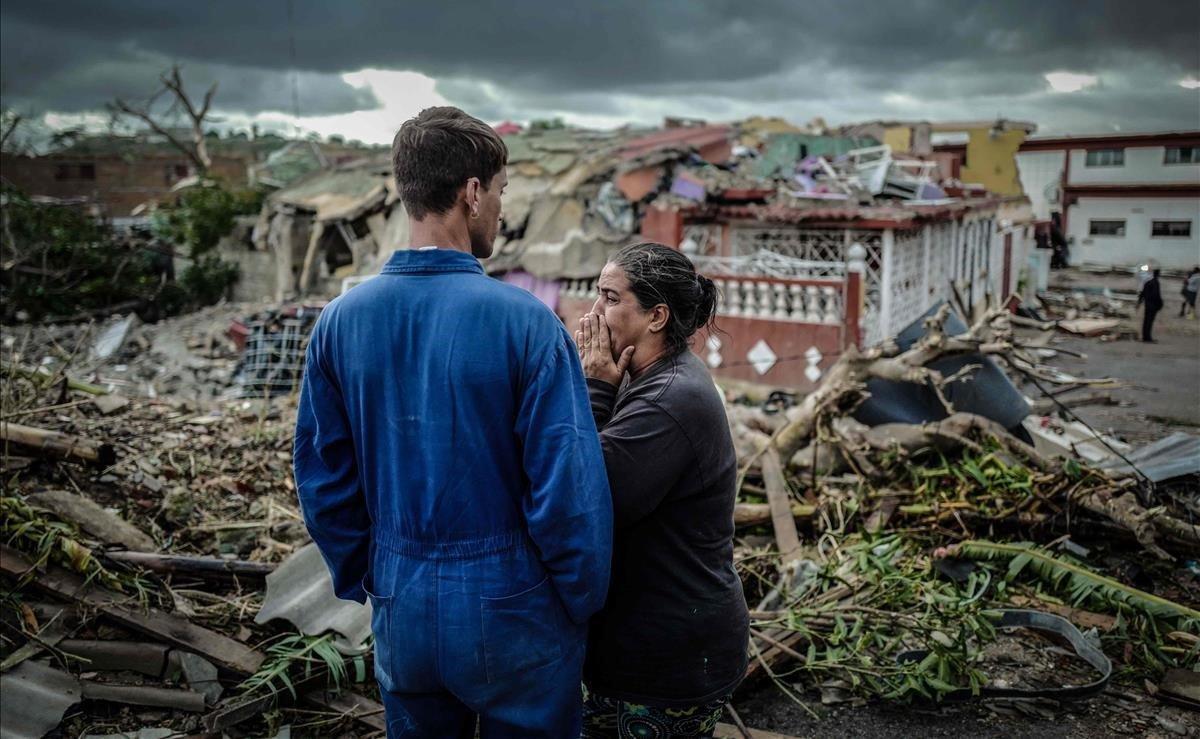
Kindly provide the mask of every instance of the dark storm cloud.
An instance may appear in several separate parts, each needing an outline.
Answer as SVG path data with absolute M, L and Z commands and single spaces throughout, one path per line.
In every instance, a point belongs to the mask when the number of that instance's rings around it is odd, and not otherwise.
M 1077 2 L 1073 0 L 858 2 L 831 0 L 749 2 L 745 0 L 613 0 L 585 3 L 550 0 L 495 2 L 323 2 L 295 0 L 290 26 L 287 0 L 191 3 L 136 0 L 109 2 L 6 0 L 1 11 L 0 49 L 5 97 L 44 109 L 87 110 L 121 92 L 144 91 L 160 68 L 174 61 L 184 64 L 193 78 L 221 78 L 220 106 L 245 112 L 290 111 L 291 36 L 295 42 L 295 67 L 303 71 L 301 101 L 304 114 L 360 110 L 375 104 L 369 95 L 344 83 L 339 74 L 367 67 L 414 70 L 444 81 L 439 88 L 453 102 L 496 112 L 513 111 L 515 102 L 572 112 L 621 115 L 612 94 L 695 99 L 708 95 L 704 108 L 854 99 L 874 103 L 889 93 L 902 93 L 922 101 L 980 101 L 1045 93 L 1044 73 L 1056 69 L 1095 73 L 1110 67 L 1115 59 L 1134 59 L 1147 76 L 1132 87 L 1172 83 L 1200 68 L 1200 3 L 1169 0 Z M 1077 109 L 1081 102 L 1048 97 L 1046 115 Z M 1173 90 L 1167 107 L 1177 111 L 1197 96 Z M 506 91 L 504 100 L 482 91 L 483 84 Z M 1198 125 L 1194 109 L 1191 123 L 1186 112 L 1174 125 Z

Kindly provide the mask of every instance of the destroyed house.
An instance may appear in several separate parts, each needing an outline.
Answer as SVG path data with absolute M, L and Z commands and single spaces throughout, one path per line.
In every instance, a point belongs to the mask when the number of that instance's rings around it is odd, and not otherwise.
M 116 151 L 67 151 L 38 156 L 29 156 L 6 153 L 0 154 L 0 168 L 5 182 L 30 195 L 61 200 L 82 200 L 95 206 L 99 215 L 115 219 L 130 218 L 144 204 L 169 196 L 176 185 L 195 174 L 194 169 L 186 156 L 176 150 L 165 148 L 156 148 L 132 156 Z M 232 182 L 245 183 L 248 161 L 236 156 L 212 155 L 211 174 Z
M 938 180 L 936 162 L 893 153 L 870 139 L 787 133 L 755 154 L 734 154 L 735 126 L 690 125 L 651 131 L 535 130 L 506 136 L 509 181 L 494 255 L 483 264 L 490 275 L 532 291 L 571 327 L 595 300 L 595 281 L 607 260 L 622 246 L 644 238 L 684 250 L 719 287 L 718 332 L 697 338 L 695 350 L 719 376 L 811 389 L 847 346 L 870 347 L 890 338 L 941 300 L 968 314 L 1008 297 L 1016 288 L 1033 237 L 1026 199 L 967 190 Z M 279 297 L 334 293 L 376 273 L 389 253 L 408 244 L 408 221 L 384 156 L 319 171 L 269 196 L 258 224 L 256 242 L 275 253 Z

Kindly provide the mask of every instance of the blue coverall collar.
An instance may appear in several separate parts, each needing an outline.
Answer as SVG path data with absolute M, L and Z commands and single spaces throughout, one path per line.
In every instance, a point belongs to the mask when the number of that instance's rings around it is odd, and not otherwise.
M 414 273 L 469 272 L 484 274 L 483 268 L 474 256 L 457 250 L 440 248 L 423 250 L 395 250 L 381 271 L 381 274 Z

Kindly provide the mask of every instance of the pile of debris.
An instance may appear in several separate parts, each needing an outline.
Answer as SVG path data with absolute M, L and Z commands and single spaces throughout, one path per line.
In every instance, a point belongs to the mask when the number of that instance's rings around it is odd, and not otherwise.
M 6 732 L 39 737 L 59 725 L 72 736 L 132 732 L 150 736 L 203 731 L 238 736 L 276 736 L 282 717 L 271 711 L 281 696 L 302 698 L 319 713 L 299 713 L 295 723 L 349 727 L 355 720 L 370 733 L 385 730 L 380 706 L 364 696 L 326 694 L 325 689 L 366 681 L 368 661 L 362 641 L 369 632 L 369 613 L 333 622 L 349 636 L 335 639 L 320 618 L 347 605 L 307 584 L 298 596 L 288 571 L 324 575 L 314 583 L 329 587 L 298 511 L 290 467 L 295 397 L 238 399 L 236 343 L 225 335 L 233 315 L 246 316 L 247 306 L 225 306 L 154 327 L 116 323 L 127 335 L 106 359 L 90 354 L 115 332 L 94 327 L 30 327 L 7 336 L 2 390 L 5 490 L 1 498 L 0 565 L 6 585 L 0 620 L 4 626 L 2 688 Z M 204 401 L 162 394 L 165 387 L 192 391 Z M 126 363 L 122 383 L 110 376 L 113 358 Z M 164 373 L 163 361 L 189 357 Z M 204 370 L 182 382 L 176 372 Z M 169 336 L 177 349 L 161 349 Z
M 1104 340 L 1109 340 L 1138 337 L 1138 333 L 1131 328 L 1121 329 L 1122 321 L 1135 316 L 1137 295 L 1133 293 L 1123 293 L 1104 288 L 1075 288 L 1070 290 L 1054 289 L 1038 292 L 1037 299 L 1045 316 L 1056 319 L 1059 329 L 1075 335 L 1090 337 L 1100 337 Z
M 1063 702 L 1094 694 L 1115 680 L 1153 687 L 1156 699 L 1194 707 L 1200 643 L 1198 477 L 1177 459 L 1149 478 L 1138 475 L 1158 452 L 1130 453 L 1128 469 L 1047 457 L 1021 438 L 1020 425 L 979 415 L 963 387 L 998 369 L 1053 384 L 1064 376 L 1043 365 L 1031 335 L 1051 326 L 996 310 L 959 330 L 943 306 L 926 318 L 920 338 L 844 354 L 809 396 L 728 389 L 728 412 L 740 459 L 736 558 L 754 621 L 748 687 L 764 676 L 802 705 L 811 689 L 823 704 L 1037 697 Z M 230 736 L 319 736 L 376 733 L 385 729 L 372 678 L 368 607 L 338 600 L 297 508 L 290 462 L 296 399 L 291 375 L 265 375 L 253 397 L 243 397 L 250 355 L 285 357 L 290 373 L 318 307 L 220 306 L 155 327 L 117 320 L 104 325 L 6 329 L 2 387 L 5 485 L 0 536 L 4 722 L 33 737 L 56 728 L 73 735 L 208 733 Z M 882 383 L 924 389 L 939 413 L 925 423 L 879 423 L 863 411 L 869 396 L 889 393 Z
M 1063 378 L 1030 350 L 1025 333 L 1053 327 L 996 310 L 962 332 L 947 331 L 948 309 L 944 306 L 925 320 L 924 336 L 903 350 L 893 342 L 867 352 L 847 351 L 827 373 L 819 388 L 782 413 L 778 401 L 730 390 L 729 417 L 743 466 L 736 519 L 746 533 L 737 552 L 754 618 L 751 674 L 767 674 L 798 702 L 797 687 L 816 690 L 825 704 L 872 699 L 938 701 L 986 698 L 1074 700 L 1099 693 L 1115 675 L 1142 679 L 1161 700 L 1200 708 L 1196 668 L 1200 665 L 1200 581 L 1195 564 L 1200 542 L 1200 466 L 1178 462 L 1156 481 L 1140 474 L 1136 465 L 1100 470 L 1074 458 L 1047 458 L 1021 437 L 1025 434 L 984 416 L 956 410 L 952 389 L 968 382 L 990 360 L 1017 376 L 1034 376 L 1051 386 Z M 924 423 L 864 424 L 854 417 L 880 380 L 931 392 L 944 408 Z M 956 355 L 972 362 L 950 375 L 933 367 Z

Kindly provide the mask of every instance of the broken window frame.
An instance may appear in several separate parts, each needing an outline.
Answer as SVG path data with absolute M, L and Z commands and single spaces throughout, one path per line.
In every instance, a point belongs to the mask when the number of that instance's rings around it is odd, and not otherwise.
M 1113 219 L 1089 219 L 1088 226 L 1088 236 L 1093 237 L 1097 236 L 1106 237 L 1126 237 L 1126 219 Z M 1116 224 L 1112 231 L 1104 230 L 1112 224 Z
M 1124 166 L 1124 148 L 1107 148 L 1103 149 L 1090 149 L 1086 151 L 1085 164 L 1086 167 L 1119 167 Z
M 1150 236 L 1153 238 L 1190 238 L 1192 234 L 1192 221 L 1185 219 L 1157 219 L 1151 221 L 1151 231 Z

